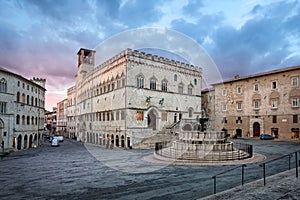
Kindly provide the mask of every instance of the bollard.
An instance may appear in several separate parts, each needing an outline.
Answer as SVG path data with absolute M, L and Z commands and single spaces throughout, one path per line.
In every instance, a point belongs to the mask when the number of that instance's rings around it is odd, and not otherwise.
M 216 176 L 211 177 L 214 179 L 214 194 L 216 194 Z
M 298 157 L 298 152 L 295 152 L 295 159 L 296 163 L 295 161 L 296 165 L 296 178 L 298 178 L 298 159 L 297 155 Z
M 244 163 L 242 166 L 242 187 L 244 184 L 244 167 L 246 167 L 246 165 Z

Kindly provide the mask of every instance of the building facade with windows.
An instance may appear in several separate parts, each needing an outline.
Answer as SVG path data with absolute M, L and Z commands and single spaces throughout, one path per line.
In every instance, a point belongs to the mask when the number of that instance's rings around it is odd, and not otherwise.
M 215 106 L 209 110 L 214 110 L 214 128 L 217 130 L 223 130 L 232 136 L 245 137 L 258 137 L 263 133 L 270 134 L 276 137 L 284 139 L 299 138 L 300 120 L 300 72 L 300 66 L 295 66 L 242 77 L 236 76 L 231 80 L 220 83 L 214 84 L 214 104 L 209 104 Z M 207 92 L 202 95 L 210 95 L 213 93 Z
M 74 137 L 78 137 L 84 142 L 106 145 L 108 144 L 123 147 L 133 147 L 144 138 L 164 130 L 182 119 L 196 120 L 201 114 L 201 94 L 202 72 L 201 68 L 191 65 L 150 54 L 133 50 L 127 49 L 121 52 L 97 67 L 94 67 L 94 61 L 95 51 L 84 49 L 80 49 L 78 53 L 78 72 L 76 76 L 76 85 L 68 89 L 67 129 Z
M 57 119 L 56 128 L 56 133 L 57 135 L 61 135 L 65 137 L 65 138 L 69 138 L 69 134 L 67 134 L 67 116 L 68 100 L 67 98 L 57 103 L 57 111 L 56 115 Z
M 34 78 L 29 80 L 17 74 L 11 72 L 3 68 L 0 68 L 0 142 L 4 141 L 4 150 L 19 150 L 39 146 L 43 140 L 44 126 L 45 94 L 45 79 Z

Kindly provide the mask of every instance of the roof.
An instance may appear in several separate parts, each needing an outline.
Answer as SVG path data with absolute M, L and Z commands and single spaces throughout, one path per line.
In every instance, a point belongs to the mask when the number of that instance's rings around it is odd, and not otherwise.
M 211 84 L 212 86 L 226 83 L 237 82 L 237 81 L 249 79 L 254 78 L 265 76 L 266 76 L 279 73 L 291 71 L 298 70 L 300 70 L 300 66 L 290 66 L 292 67 L 283 68 L 275 70 L 264 72 L 256 74 L 244 76 L 241 76 L 241 77 L 237 75 L 232 79 L 227 80 L 222 82 L 216 83 Z
M 6 69 L 2 67 L 0 67 L 0 72 L 1 72 L 12 75 L 18 78 L 31 83 L 32 84 L 33 84 L 37 87 L 42 88 L 40 89 L 46 90 L 45 88 L 29 79 L 26 78 L 20 75 L 7 70 L 8 69 Z

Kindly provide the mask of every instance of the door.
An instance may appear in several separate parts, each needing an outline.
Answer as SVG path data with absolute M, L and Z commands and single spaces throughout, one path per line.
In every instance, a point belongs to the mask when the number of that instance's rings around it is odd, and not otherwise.
M 157 117 L 155 112 L 153 111 L 155 110 L 151 110 L 148 115 L 147 118 L 148 116 L 148 128 L 151 128 L 152 130 L 156 130 L 156 121 Z
M 259 137 L 260 135 L 260 124 L 257 122 L 256 121 L 253 125 L 253 136 L 255 137 Z
M 236 129 L 236 137 L 238 138 L 242 138 L 242 129 Z

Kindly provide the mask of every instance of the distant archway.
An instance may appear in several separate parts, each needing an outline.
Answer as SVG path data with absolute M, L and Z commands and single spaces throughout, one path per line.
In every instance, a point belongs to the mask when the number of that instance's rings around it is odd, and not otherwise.
M 156 130 L 157 128 L 157 121 L 158 113 L 153 109 L 151 109 L 148 113 L 147 117 L 148 121 L 148 128 L 153 129 L 151 130 Z
M 28 148 L 27 147 L 28 140 L 28 136 L 26 134 L 24 137 L 24 149 Z
M 29 137 L 29 148 L 32 148 L 33 138 L 33 136 L 31 134 Z
M 17 149 L 20 150 L 21 150 L 22 146 L 22 137 L 21 133 L 18 137 L 17 142 Z
M 116 135 L 116 146 L 119 147 L 119 137 L 120 136 Z
M 124 149 L 125 145 L 125 138 L 123 134 L 121 137 L 121 147 L 123 147 Z

